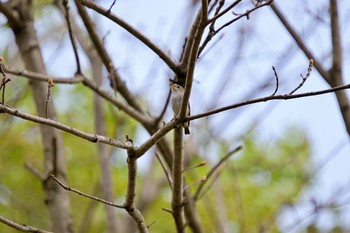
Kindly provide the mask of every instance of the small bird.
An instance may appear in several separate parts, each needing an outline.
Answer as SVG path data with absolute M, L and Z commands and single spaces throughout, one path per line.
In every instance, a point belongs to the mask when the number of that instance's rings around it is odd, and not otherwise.
M 172 94 L 171 97 L 171 103 L 174 114 L 175 117 L 179 115 L 183 98 L 184 94 L 184 88 L 178 84 L 172 83 L 170 86 Z M 186 135 L 190 134 L 189 125 L 190 127 L 190 121 L 183 123 L 184 131 Z M 186 116 L 187 118 L 190 114 L 190 107 L 189 103 L 188 103 L 186 111 Z

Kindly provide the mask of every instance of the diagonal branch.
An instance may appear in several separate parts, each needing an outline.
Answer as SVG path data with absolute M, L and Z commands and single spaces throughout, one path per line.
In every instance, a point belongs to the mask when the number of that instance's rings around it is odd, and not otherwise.
M 108 18 L 123 28 L 138 39 L 158 55 L 169 67 L 174 73 L 178 73 L 179 72 L 179 68 L 176 62 L 172 60 L 170 56 L 169 56 L 161 49 L 139 31 L 117 16 L 111 12 L 107 9 L 101 7 L 94 2 L 89 0 L 84 0 L 78 1 L 76 0 L 76 2 L 94 10 L 95 11 Z
M 17 16 L 13 13 L 15 12 L 11 10 L 11 8 L 10 4 L 15 1 L 9 1 L 5 3 L 2 3 L 2 1 L 0 1 L 0 12 L 5 15 L 11 28 L 18 28 L 22 26 L 22 22 L 19 18 L 17 14 Z
M 68 191 L 74 192 L 75 193 L 81 196 L 83 196 L 87 198 L 91 199 L 95 201 L 100 202 L 104 204 L 118 208 L 125 208 L 125 206 L 116 204 L 94 196 L 84 193 L 76 189 L 70 187 L 61 182 L 59 179 L 52 174 L 50 174 L 50 177 L 56 182 L 64 189 Z
M 269 0 L 262 4 L 260 4 L 242 14 L 235 18 L 229 21 L 216 30 L 215 33 L 216 34 L 226 27 L 230 25 L 243 17 L 249 17 L 250 14 L 255 11 L 262 7 L 267 6 L 271 4 L 272 4 L 273 0 Z
M 112 87 L 116 90 L 118 90 L 129 104 L 138 111 L 143 112 L 141 107 L 138 102 L 137 98 L 130 92 L 121 78 L 113 64 L 112 60 L 104 46 L 103 42 L 99 35 L 95 25 L 93 23 L 85 9 L 81 4 L 81 0 L 75 0 L 76 5 L 77 9 L 88 32 L 94 45 L 104 64 L 109 73 L 109 79 L 110 77 Z
M 88 133 L 82 131 L 56 121 L 22 112 L 16 109 L 6 105 L 0 104 L 0 113 L 5 113 L 30 121 L 44 125 L 51 126 L 53 127 L 74 135 L 86 140 L 96 143 L 98 142 L 114 146 L 119 148 L 128 149 L 130 148 L 127 144 L 123 143 L 118 140 L 106 137 L 101 135 Z
M 42 230 L 39 229 L 25 224 L 20 224 L 12 221 L 1 216 L 0 217 L 0 222 L 1 222 L 19 231 L 25 232 L 40 233 L 53 233 L 53 232 Z
M 8 73 L 25 77 L 34 80 L 48 82 L 51 78 L 54 83 L 69 84 L 83 83 L 86 86 L 102 97 L 109 101 L 117 107 L 125 112 L 138 121 L 145 125 L 153 125 L 154 123 L 153 119 L 142 113 L 141 113 L 134 108 L 115 97 L 115 96 L 101 87 L 97 85 L 95 81 L 86 78 L 82 75 L 77 75 L 74 77 L 54 77 L 39 73 L 27 71 L 28 70 L 18 70 L 14 69 L 4 66 L 4 71 Z
M 217 19 L 221 17 L 234 7 L 239 4 L 242 0 L 237 0 L 235 1 L 229 6 L 222 11 L 220 12 L 216 12 L 216 14 L 212 18 L 207 21 L 208 24 L 214 23 Z M 220 4 L 218 9 L 221 9 L 222 5 Z
M 211 177 L 223 163 L 227 161 L 230 157 L 242 149 L 242 146 L 239 146 L 233 150 L 229 152 L 211 169 L 206 177 L 206 179 L 201 183 L 196 192 L 193 198 L 196 202 L 199 198 L 201 193 L 201 191 L 207 182 Z
M 80 61 L 77 49 L 77 45 L 73 34 L 72 27 L 70 19 L 69 11 L 68 0 L 63 0 L 63 5 L 65 12 L 65 17 L 67 24 L 69 36 L 72 46 L 74 54 L 76 60 L 76 64 L 77 68 L 76 74 L 81 74 L 81 70 Z
M 299 47 L 304 53 L 309 60 L 313 59 L 313 64 L 315 68 L 325 80 L 329 83 L 331 78 L 330 77 L 328 73 L 324 68 L 320 62 L 316 59 L 315 58 L 302 39 L 287 20 L 282 13 L 274 3 L 273 2 L 270 6 L 273 11 L 287 30 Z

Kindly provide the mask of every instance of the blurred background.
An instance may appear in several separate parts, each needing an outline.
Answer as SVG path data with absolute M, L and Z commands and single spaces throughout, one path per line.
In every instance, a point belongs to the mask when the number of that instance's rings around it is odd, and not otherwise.
M 215 179 L 205 195 L 197 202 L 205 232 L 350 232 L 350 211 L 350 140 L 334 93 L 323 95 L 287 100 L 275 100 L 237 108 L 191 122 L 191 135 L 185 138 L 186 166 L 191 167 L 205 160 L 207 165 L 189 170 L 184 174 L 193 193 L 198 187 L 198 181 L 223 157 L 241 144 L 243 149 L 218 170 Z M 192 115 L 248 100 L 271 95 L 277 86 L 272 66 L 276 69 L 279 79 L 278 94 L 288 94 L 300 84 L 309 67 L 309 61 L 271 8 L 267 5 L 242 18 L 220 31 L 201 52 L 197 63 L 190 100 Z M 42 151 L 38 126 L 1 113 L 0 118 L 0 214 L 17 221 L 34 225 L 44 229 L 49 229 L 40 181 L 25 168 L 25 163 L 42 170 Z M 106 47 L 127 87 L 140 98 L 143 107 L 153 116 L 158 116 L 164 107 L 169 91 L 169 79 L 174 79 L 174 74 L 156 54 L 122 28 L 100 15 L 90 11 Z M 200 5 L 200 1 L 118 0 L 112 9 L 114 13 L 139 30 L 178 62 L 190 26 Z M 315 59 L 327 70 L 332 67 L 332 46 L 329 8 L 332 1 L 290 1 L 276 0 L 275 5 L 282 13 L 312 53 Z M 64 18 L 51 1 L 35 1 L 35 25 L 48 74 L 57 77 L 73 77 L 76 67 Z M 151 149 L 139 160 L 139 203 L 144 209 L 147 222 L 152 224 L 150 232 L 167 232 L 174 222 L 162 208 L 170 208 L 171 192 L 166 183 L 164 174 Z M 100 195 L 99 187 L 100 177 L 95 145 L 64 133 L 65 152 L 67 159 L 69 185 L 90 194 Z M 54 86 L 52 96 L 58 111 L 59 121 L 88 132 L 93 132 L 93 93 L 81 85 L 59 85 Z M 70 193 L 74 223 L 77 232 L 105 232 L 106 228 L 102 205 Z M 107 130 L 107 136 L 124 140 L 126 133 L 134 139 L 135 145 L 139 145 L 149 137 L 147 130 L 106 101 L 105 106 Z M 11 81 L 6 87 L 7 103 L 23 111 L 35 114 L 35 110 L 26 78 L 11 76 Z M 350 21 L 350 1 L 338 1 L 339 18 L 343 57 L 342 67 L 344 83 L 349 83 Z M 125 195 L 127 173 L 126 152 L 109 146 L 115 188 L 116 202 L 122 202 Z M 13 33 L 7 26 L 5 17 L 0 13 L 0 53 L 6 65 L 22 69 Z M 323 77 L 313 68 L 309 78 L 296 93 L 310 92 L 330 88 Z M 215 23 L 216 30 L 228 21 L 253 8 L 253 1 L 243 1 Z M 84 75 L 92 77 L 89 61 L 82 49 L 78 49 L 82 62 Z M 74 21 L 84 29 L 74 5 L 70 4 Z M 130 219 L 124 211 L 117 210 L 119 220 Z M 106 71 L 102 86 L 111 92 Z M 113 1 L 96 1 L 99 5 L 109 8 Z M 167 123 L 173 116 L 169 108 L 163 119 Z M 13 232 L 7 226 L 0 224 L 0 232 Z M 225 1 L 227 6 L 234 1 Z

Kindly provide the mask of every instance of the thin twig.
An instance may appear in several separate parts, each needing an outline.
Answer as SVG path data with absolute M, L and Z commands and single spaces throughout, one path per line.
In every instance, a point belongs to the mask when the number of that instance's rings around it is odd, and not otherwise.
M 1 216 L 0 217 L 0 222 L 1 222 L 19 231 L 25 232 L 40 233 L 54 233 L 52 232 L 43 230 L 24 224 L 20 224 L 12 221 Z
M 211 169 L 206 177 L 206 179 L 201 183 L 196 192 L 193 198 L 195 199 L 193 200 L 198 200 L 199 196 L 201 193 L 201 191 L 207 182 L 220 166 L 233 155 L 242 149 L 242 146 L 240 146 L 229 152 Z
M 156 119 L 154 125 L 158 125 L 161 120 L 162 120 L 165 113 L 168 107 L 170 101 L 171 93 L 171 92 L 170 89 L 165 103 L 161 113 Z
M 173 188 L 173 183 L 171 175 L 171 173 L 167 168 L 162 160 L 161 156 L 157 153 L 159 152 L 155 152 L 156 157 L 160 164 L 163 170 L 166 175 L 168 182 L 169 185 L 172 190 Z
M 301 74 L 300 75 L 302 79 L 301 83 L 293 90 L 288 94 L 291 95 L 294 93 L 303 86 L 306 81 L 309 77 L 312 71 L 313 61 L 313 59 L 310 59 L 308 69 L 306 74 L 305 77 Z
M 273 72 L 274 70 L 274 74 L 276 81 L 276 86 L 274 91 L 272 95 L 273 96 L 277 93 L 279 86 L 279 78 L 276 70 L 274 66 L 272 66 Z
M 331 78 L 329 74 L 324 68 L 320 62 L 316 59 L 314 57 L 311 52 L 306 45 L 304 40 L 300 37 L 296 31 L 292 26 L 287 20 L 286 18 L 274 3 L 273 2 L 270 6 L 273 11 L 287 30 L 301 50 L 302 50 L 308 59 L 314 59 L 313 63 L 315 68 L 325 80 L 330 84 Z
M 219 168 L 214 174 L 210 180 L 209 184 L 206 185 L 204 190 L 203 188 L 202 190 L 198 195 L 198 196 L 193 199 L 196 201 L 200 200 L 203 196 L 205 196 L 212 187 L 221 174 L 221 170 Z M 207 178 L 202 181 L 204 182 L 201 182 L 201 185 L 207 181 L 208 180 Z
M 37 169 L 31 165 L 27 163 L 24 164 L 24 165 L 27 170 L 28 170 L 36 177 L 41 181 L 44 181 L 48 178 Z
M 45 111 L 46 113 L 46 118 L 50 118 L 48 116 L 48 105 L 50 100 L 51 92 L 51 88 L 56 84 L 53 81 L 53 79 L 48 79 L 48 87 L 46 99 Z
M 68 191 L 69 191 L 73 192 L 77 194 L 93 200 L 100 202 L 113 207 L 125 209 L 126 207 L 123 205 L 119 205 L 94 196 L 84 193 L 76 189 L 70 187 L 61 182 L 61 181 L 52 174 L 49 176 L 56 182 L 64 189 Z
M 216 20 L 213 20 L 210 24 L 208 33 L 204 41 L 200 47 L 198 52 L 198 56 L 200 55 L 206 46 L 215 34 L 215 24 Z M 220 0 L 219 4 L 216 9 L 215 12 L 214 16 L 218 15 L 225 2 L 225 0 Z M 208 22 L 209 24 L 209 21 Z
M 109 9 L 108 8 L 108 12 L 112 12 L 111 11 L 116 2 L 116 0 L 114 0 Z
M 234 7 L 243 0 L 237 0 L 234 2 L 229 6 L 219 13 L 219 11 L 222 7 L 224 2 L 226 1 L 222 0 L 221 0 L 217 9 L 216 10 L 214 17 L 208 20 L 207 23 L 210 24 L 214 22 L 219 18 L 221 17 L 229 11 Z
M 70 20 L 69 11 L 68 0 L 63 0 L 63 4 L 65 11 L 65 16 L 67 23 L 68 31 L 70 39 L 73 49 L 75 57 L 77 68 L 76 74 L 81 74 L 81 70 L 80 61 L 77 49 L 77 45 L 75 39 L 73 35 L 73 33 Z
M 230 25 L 240 19 L 244 17 L 248 17 L 250 14 L 251 13 L 262 7 L 270 5 L 273 1 L 274 0 L 269 0 L 271 1 L 268 1 L 249 10 L 242 14 L 241 14 L 237 17 L 231 20 L 224 24 L 219 28 L 215 31 L 215 35 L 216 34 L 226 27 Z
M 194 169 L 200 167 L 205 166 L 207 163 L 207 161 L 203 160 L 205 161 L 203 161 L 200 163 L 196 165 L 189 167 L 185 168 L 183 171 L 183 172 Z

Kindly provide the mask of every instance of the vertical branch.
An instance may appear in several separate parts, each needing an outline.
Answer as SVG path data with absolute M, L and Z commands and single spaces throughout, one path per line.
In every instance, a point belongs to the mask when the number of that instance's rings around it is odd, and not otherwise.
M 46 118 L 50 118 L 48 116 L 48 105 L 50 101 L 51 92 L 51 88 L 55 85 L 53 79 L 51 78 L 49 79 L 48 80 L 48 86 L 46 99 L 45 110 L 46 114 Z
M 128 213 L 134 220 L 137 224 L 138 228 L 141 233 L 145 233 L 148 232 L 148 228 L 146 224 L 145 220 L 141 212 L 137 208 L 135 203 L 136 189 L 137 164 L 137 157 L 134 149 L 129 149 L 128 152 L 128 156 L 127 160 L 128 166 L 128 178 L 127 191 L 126 198 L 124 204 L 124 206 Z M 133 146 L 133 142 L 127 137 L 127 143 L 131 146 Z
M 179 119 L 182 120 L 185 116 L 188 103 L 191 92 L 196 61 L 197 61 L 197 56 L 199 49 L 200 42 L 207 24 L 208 14 L 208 1 L 206 0 L 202 0 L 202 6 L 198 13 L 198 17 L 195 22 L 193 26 L 196 29 L 194 29 L 190 32 L 194 33 L 193 38 L 193 42 L 189 53 L 189 57 L 187 65 L 187 70 L 185 86 L 185 91 L 181 108 L 179 116 Z
M 331 77 L 331 86 L 334 87 L 339 85 L 343 85 L 342 66 L 342 50 L 340 33 L 339 16 L 337 6 L 338 8 L 337 0 L 330 0 L 330 8 L 331 30 L 332 45 L 333 51 L 333 56 L 332 67 L 329 73 Z M 345 91 L 338 91 L 340 92 L 335 92 L 340 110 L 345 124 L 348 135 L 350 136 L 350 103 Z
M 2 88 L 2 94 L 1 103 L 4 104 L 5 104 L 5 93 L 6 83 L 10 81 L 12 81 L 8 78 L 7 77 L 3 67 L 3 59 L 4 58 L 0 57 L 0 73 L 1 73 L 3 77 L 0 82 L 0 91 Z
M 65 11 L 65 16 L 67 23 L 68 30 L 70 39 L 73 49 L 76 61 L 77 69 L 76 74 L 81 74 L 81 70 L 80 61 L 78 54 L 76 42 L 74 37 L 73 34 L 70 18 L 69 11 L 68 0 L 63 0 L 63 4 Z
M 183 168 L 183 136 L 182 127 L 179 127 L 174 130 L 174 155 L 172 171 L 173 184 L 173 188 L 172 205 L 173 215 L 176 227 L 178 233 L 183 232 L 185 227 L 184 220 L 183 203 L 184 205 L 183 198 L 183 172 L 182 174 Z

